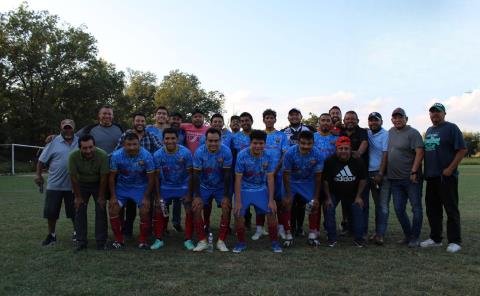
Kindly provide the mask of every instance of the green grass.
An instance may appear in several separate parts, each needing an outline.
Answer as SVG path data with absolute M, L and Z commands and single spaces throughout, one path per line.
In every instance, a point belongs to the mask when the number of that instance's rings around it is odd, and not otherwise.
M 478 295 L 480 272 L 480 231 L 478 225 L 480 202 L 478 195 L 480 191 L 480 166 L 461 166 L 460 202 L 464 243 L 462 251 L 456 254 L 449 254 L 442 248 L 423 250 L 398 246 L 394 243 L 403 236 L 395 216 L 391 210 L 386 246 L 378 247 L 372 245 L 365 249 L 357 249 L 353 247 L 349 238 L 341 238 L 338 248 L 330 249 L 324 246 L 314 250 L 298 239 L 295 247 L 287 250 L 282 254 L 273 254 L 269 249 L 268 239 L 264 238 L 257 242 L 248 241 L 248 250 L 243 254 L 222 254 L 218 252 L 195 254 L 182 250 L 182 235 L 174 234 L 167 238 L 165 249 L 155 252 L 137 250 L 135 241 L 128 241 L 126 251 L 98 251 L 91 249 L 79 254 L 74 254 L 70 240 L 72 225 L 62 215 L 57 230 L 59 243 L 53 247 L 41 247 L 40 243 L 46 234 L 46 223 L 42 218 L 43 196 L 38 193 L 31 176 L 0 177 L 0 207 L 2 211 L 0 222 L 0 258 L 1 264 L 0 295 L 324 295 Z M 429 228 L 425 218 L 422 238 L 427 238 Z M 93 240 L 93 224 L 90 218 L 89 238 Z M 232 246 L 235 240 L 230 235 L 227 245 Z M 89 217 L 94 217 L 91 210 Z
M 461 163 L 461 165 L 480 165 L 480 157 L 472 157 L 468 158 L 464 158 Z

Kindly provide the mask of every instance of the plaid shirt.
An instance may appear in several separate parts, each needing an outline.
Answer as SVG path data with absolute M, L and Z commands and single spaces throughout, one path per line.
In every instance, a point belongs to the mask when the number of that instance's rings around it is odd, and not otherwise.
M 163 146 L 162 143 L 157 136 L 146 131 L 144 131 L 144 134 L 140 141 L 141 146 L 152 154 Z M 123 145 L 124 140 L 126 133 L 127 132 L 123 133 L 119 140 L 115 149 L 115 150 L 120 149 Z

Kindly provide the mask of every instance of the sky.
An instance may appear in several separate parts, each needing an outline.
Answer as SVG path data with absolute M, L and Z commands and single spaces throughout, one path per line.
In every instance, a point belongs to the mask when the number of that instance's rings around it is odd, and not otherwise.
M 385 128 L 391 127 L 391 111 L 397 107 L 404 108 L 412 126 L 423 132 L 430 124 L 428 109 L 435 102 L 442 102 L 448 111 L 446 119 L 455 123 L 463 130 L 478 131 L 480 126 L 476 117 L 480 110 L 480 1 L 392 1 L 207 1 L 90 1 L 30 0 L 29 7 L 36 10 L 46 10 L 59 16 L 61 20 L 74 26 L 82 26 L 96 38 L 100 57 L 116 65 L 118 70 L 130 69 L 154 72 L 160 81 L 170 71 L 176 69 L 197 75 L 206 90 L 219 90 L 226 95 L 225 107 L 227 116 L 247 111 L 253 114 L 255 128 L 263 128 L 261 112 L 269 107 L 277 111 L 277 124 L 279 128 L 288 125 L 287 114 L 292 107 L 300 108 L 304 117 L 309 117 L 309 112 L 317 114 L 327 112 L 331 106 L 338 105 L 343 111 L 354 110 L 359 114 L 360 126 L 366 127 L 368 114 L 375 110 L 383 115 Z M 17 8 L 21 1 L 1 0 L 0 11 L 5 12 Z

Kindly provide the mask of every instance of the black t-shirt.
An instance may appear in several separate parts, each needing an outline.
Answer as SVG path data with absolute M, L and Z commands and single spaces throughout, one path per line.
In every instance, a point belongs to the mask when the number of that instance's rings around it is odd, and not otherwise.
M 367 178 L 367 171 L 362 159 L 355 159 L 352 157 L 346 162 L 341 161 L 336 155 L 333 155 L 324 162 L 323 179 L 328 182 L 330 193 L 336 196 L 337 199 L 354 199 L 357 193 L 359 181 Z
M 350 138 L 351 143 L 352 151 L 357 151 L 361 145 L 362 141 L 366 141 L 368 144 L 368 135 L 367 130 L 358 126 L 357 126 L 352 134 L 349 137 L 346 130 L 342 130 L 340 133 L 340 136 L 346 136 Z M 366 149 L 362 156 L 363 161 L 366 167 L 367 170 L 368 168 L 369 160 L 368 149 Z

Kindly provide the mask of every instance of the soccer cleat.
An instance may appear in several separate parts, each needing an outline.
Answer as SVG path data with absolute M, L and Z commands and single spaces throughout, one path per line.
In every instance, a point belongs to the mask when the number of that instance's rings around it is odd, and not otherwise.
M 272 244 L 272 251 L 275 253 L 282 253 L 283 251 L 280 245 L 277 241 L 273 241 Z
M 139 243 L 138 248 L 142 250 L 149 250 L 151 249 L 149 245 L 146 243 Z
M 122 249 L 126 248 L 125 247 L 124 243 L 118 242 L 119 241 L 114 241 L 113 243 L 112 241 L 111 248 L 111 249 L 115 249 L 117 250 Z
M 408 247 L 411 248 L 415 248 L 420 246 L 420 243 L 418 239 L 413 239 L 408 243 Z
M 455 253 L 461 250 L 461 246 L 455 243 L 449 243 L 447 248 L 447 252 L 451 253 Z
M 264 231 L 262 227 L 262 229 L 258 228 L 257 227 L 255 234 L 250 238 L 253 240 L 259 240 L 262 235 L 264 235 Z
M 206 240 L 202 240 L 198 242 L 195 248 L 193 248 L 193 251 L 196 252 L 200 252 L 208 249 L 208 244 Z
M 195 246 L 192 241 L 193 240 L 185 240 L 184 242 L 184 246 L 187 250 L 192 251 L 195 247 Z
M 317 247 L 320 245 L 320 240 L 319 242 L 317 233 L 313 232 L 310 232 L 308 236 L 308 241 L 307 241 L 310 246 Z
M 44 241 L 42 242 L 42 246 L 47 246 L 54 245 L 56 242 L 56 236 L 51 235 L 53 234 L 48 234 Z
M 332 248 L 336 247 L 337 243 L 337 241 L 328 241 L 328 247 Z
M 162 240 L 156 239 L 155 241 L 150 247 L 151 250 L 156 250 L 162 248 L 164 246 L 164 242 Z
M 358 239 L 355 239 L 354 241 L 354 245 L 359 248 L 363 248 L 366 247 L 366 243 L 364 239 L 362 238 Z
M 223 252 L 228 252 L 229 250 L 226 245 L 224 241 L 220 240 L 218 240 L 216 244 L 216 248 L 220 251 Z
M 247 248 L 245 243 L 237 243 L 234 248 L 233 251 L 233 253 L 240 253 L 246 250 L 246 248 Z
M 443 245 L 442 242 L 436 243 L 438 242 L 436 242 L 430 238 L 420 243 L 420 247 L 424 248 L 435 247 L 439 247 Z
M 294 242 L 294 241 L 293 237 L 291 233 L 287 233 L 285 238 L 284 243 L 283 242 L 284 247 L 289 247 L 293 246 Z

